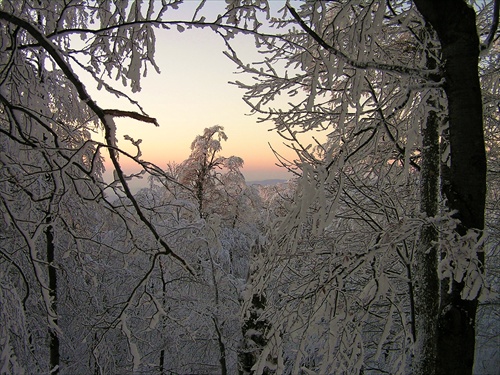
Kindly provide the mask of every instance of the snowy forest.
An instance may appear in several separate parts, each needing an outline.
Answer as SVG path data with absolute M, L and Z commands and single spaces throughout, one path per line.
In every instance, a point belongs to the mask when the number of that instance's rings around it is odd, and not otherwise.
M 413 374 L 417 375 L 499 374 L 500 362 L 500 184 L 500 65 L 499 0 L 351 0 L 317 1 L 225 0 L 220 14 L 213 14 L 210 0 L 0 0 L 0 374 Z M 117 118 L 126 118 L 143 126 L 159 126 L 156 113 L 147 113 L 133 95 L 141 90 L 141 77 L 161 74 L 155 59 L 158 29 L 186 32 L 196 28 L 218 36 L 225 44 L 225 54 L 238 74 L 234 81 L 257 124 L 272 127 L 295 154 L 290 160 L 276 152 L 276 163 L 291 172 L 289 181 L 268 186 L 248 184 L 242 173 L 244 159 L 224 153 L 225 129 L 217 124 L 201 124 L 187 160 L 157 165 L 141 157 L 141 140 L 128 136 L 117 141 Z M 128 101 L 125 108 L 100 107 L 92 90 Z M 238 42 L 242 36 L 253 38 L 256 60 L 251 62 L 239 53 Z M 134 192 L 130 184 L 141 177 L 148 186 Z M 124 161 L 141 168 L 140 173 L 126 174 Z M 190 5 L 190 15 L 182 20 L 175 11 Z M 122 147 L 126 144 L 137 150 L 134 154 Z

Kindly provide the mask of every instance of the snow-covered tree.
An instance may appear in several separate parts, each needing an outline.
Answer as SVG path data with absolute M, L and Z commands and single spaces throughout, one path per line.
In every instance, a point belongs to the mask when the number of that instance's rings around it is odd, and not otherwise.
M 203 135 L 197 136 L 191 145 L 191 155 L 180 166 L 180 182 L 191 189 L 193 198 L 197 204 L 199 217 L 208 218 L 213 214 L 228 215 L 232 205 L 236 206 L 237 197 L 245 187 L 245 182 L 240 170 L 243 165 L 243 160 L 237 156 L 225 157 L 219 154 L 222 148 L 221 142 L 228 140 L 222 126 L 214 126 L 205 129 Z M 231 200 L 231 204 L 227 204 L 227 200 Z M 237 213 L 232 214 L 237 217 Z
M 141 369 L 187 373 L 203 373 L 207 372 L 234 373 L 237 367 L 237 355 L 241 341 L 240 296 L 248 272 L 250 248 L 260 235 L 257 223 L 260 206 L 260 200 L 252 187 L 247 186 L 240 170 L 242 163 L 240 157 L 222 157 L 222 140 L 227 138 L 220 126 L 214 126 L 206 130 L 192 142 L 190 157 L 180 164 L 170 163 L 162 176 L 151 176 L 149 187 L 140 191 L 136 196 L 151 222 L 157 227 L 163 239 L 176 244 L 176 248 L 195 269 L 196 276 L 188 276 L 183 268 L 165 259 L 151 275 L 147 293 L 151 311 L 145 314 L 143 309 L 129 309 L 129 314 L 134 314 L 134 322 L 142 321 L 142 326 L 130 327 L 132 333 L 138 335 L 137 347 L 144 364 Z M 152 330 L 145 328 L 158 307 L 152 304 L 153 299 L 166 313 Z M 146 363 L 157 365 L 147 367 Z
M 261 370 L 266 366 L 281 371 L 354 372 L 364 370 L 407 373 L 412 358 L 415 373 L 472 373 L 474 350 L 474 320 L 478 299 L 488 295 L 483 276 L 484 258 L 482 239 L 486 185 L 486 172 L 482 104 L 478 73 L 479 51 L 486 60 L 497 42 L 498 2 L 471 6 L 465 2 L 397 1 L 347 1 L 287 3 L 271 21 L 272 27 L 254 36 L 264 58 L 253 65 L 241 60 L 232 49 L 227 53 L 241 71 L 254 76 L 252 83 L 235 82 L 246 91 L 244 98 L 263 120 L 273 120 L 276 129 L 297 151 L 297 161 L 291 167 L 300 174 L 295 201 L 274 229 L 268 263 L 255 287 L 268 292 L 267 319 L 275 315 L 269 342 L 255 368 Z M 323 132 L 326 141 L 316 136 L 311 146 L 301 140 L 301 133 Z M 483 6 L 483 26 L 484 33 L 479 38 L 475 14 Z M 262 364 L 273 350 L 275 363 Z M 314 267 L 316 254 L 327 257 Z M 444 200 L 438 202 L 439 177 Z M 279 95 L 291 96 L 290 102 L 279 101 Z M 421 185 L 421 193 L 408 188 Z M 337 258 L 333 249 L 346 256 Z M 443 148 L 437 148 L 440 134 Z M 268 8 L 262 17 L 270 17 Z
M 491 162 L 487 181 L 496 181 L 496 130 L 498 123 L 498 1 L 488 2 L 409 0 L 287 2 L 277 14 L 269 1 L 230 0 L 217 16 L 204 14 L 210 2 L 200 0 L 187 20 L 172 20 L 169 15 L 182 1 L 6 1 L 0 2 L 0 212 L 0 289 L 1 347 L 0 372 L 124 373 L 129 372 L 232 373 L 237 371 L 261 373 L 358 373 L 362 372 L 471 373 L 473 364 L 476 307 L 480 299 L 488 303 L 487 281 L 498 277 L 484 260 L 484 250 L 497 255 L 497 189 L 488 189 L 489 238 L 483 237 L 486 175 L 483 124 Z M 297 154 L 295 162 L 280 159 L 298 178 L 271 193 L 264 212 L 254 189 L 247 187 L 240 171 L 242 159 L 220 157 L 221 141 L 226 138 L 221 126 L 209 128 L 193 142 L 190 159 L 165 171 L 117 147 L 116 116 L 158 125 L 131 96 L 140 89 L 140 76 L 158 68 L 154 60 L 156 26 L 181 30 L 204 26 L 226 38 L 228 57 L 255 79 L 251 84 L 236 82 L 246 90 L 244 98 L 262 120 L 271 120 Z M 133 196 L 120 163 L 126 157 L 154 177 L 149 188 Z M 254 65 L 241 61 L 232 45 L 236 33 L 253 34 L 263 59 Z M 89 84 L 129 102 L 127 108 L 104 108 L 89 94 Z M 104 182 L 101 151 L 112 163 L 113 181 Z M 91 138 L 98 131 L 104 132 L 104 142 Z M 240 321 L 241 290 L 245 309 Z M 131 89 L 118 89 L 115 79 Z M 138 149 L 140 141 L 126 137 Z M 303 139 L 318 130 L 310 142 Z M 477 67 L 481 71 L 482 97 Z M 269 228 L 262 236 L 262 222 Z
M 132 195 L 118 158 L 118 153 L 130 157 L 116 146 L 114 116 L 124 116 L 149 123 L 157 123 L 154 119 L 146 115 L 137 104 L 132 111 L 100 107 L 87 89 L 88 84 L 103 88 L 110 93 L 134 101 L 108 82 L 115 78 L 130 86 L 133 92 L 140 90 L 140 77 L 151 67 L 158 70 L 153 58 L 155 41 L 153 28 L 177 2 L 166 3 L 161 8 L 143 7 L 142 2 L 127 3 L 110 1 L 75 2 L 2 1 L 0 7 L 1 42 L 0 47 L 0 157 L 1 169 L 0 210 L 2 214 L 1 263 L 2 297 L 2 327 L 0 339 L 3 349 L 0 368 L 5 372 L 90 372 L 81 361 L 89 358 L 90 351 L 82 352 L 81 340 L 103 341 L 96 314 L 105 311 L 111 322 L 125 321 L 125 308 L 134 299 L 134 291 L 145 279 L 143 270 L 125 284 L 121 296 L 115 295 L 113 301 L 105 301 L 105 293 L 98 294 L 94 304 L 78 293 L 86 291 L 105 276 L 98 265 L 106 255 L 118 259 L 133 248 L 141 249 L 126 219 L 130 218 L 156 240 L 157 245 L 142 257 L 142 261 L 153 265 L 160 254 L 176 256 L 167 243 L 163 241 Z M 113 165 L 115 180 L 110 184 L 102 180 L 103 165 L 101 153 L 105 149 Z M 100 362 L 100 355 L 95 351 L 95 372 L 120 372 L 125 368 L 109 367 Z M 74 311 L 85 311 L 90 315 L 75 325 L 70 324 Z M 115 205 L 108 196 L 127 197 L 128 207 Z M 105 242 L 106 230 L 119 232 L 114 243 Z M 103 220 L 109 213 L 118 225 L 112 230 Z M 105 134 L 105 142 L 92 139 L 91 134 L 101 131 Z M 120 328 L 127 333 L 126 325 L 105 324 L 109 329 Z M 127 363 L 125 355 L 116 358 L 122 367 Z M 90 82 L 84 82 L 79 76 L 91 75 Z

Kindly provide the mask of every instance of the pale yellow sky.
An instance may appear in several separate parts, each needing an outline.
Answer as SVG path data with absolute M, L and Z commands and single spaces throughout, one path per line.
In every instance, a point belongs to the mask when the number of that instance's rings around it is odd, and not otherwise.
M 180 162 L 189 156 L 191 141 L 207 127 L 218 125 L 224 126 L 228 139 L 223 145 L 223 156 L 240 156 L 245 162 L 243 172 L 248 180 L 291 177 L 284 170 L 275 166 L 276 160 L 270 148 L 269 143 L 277 150 L 291 156 L 282 139 L 273 131 L 268 131 L 272 123 L 257 123 L 257 116 L 249 116 L 249 108 L 242 100 L 243 91 L 227 82 L 242 78 L 234 74 L 235 66 L 222 52 L 224 45 L 218 37 L 207 30 L 187 30 L 182 34 L 175 31 L 160 31 L 158 38 L 157 63 L 161 70 L 160 76 L 152 70 L 143 81 L 141 93 L 132 94 L 150 116 L 157 118 L 160 127 L 127 119 L 116 119 L 119 145 L 125 147 L 128 142 L 122 139 L 125 133 L 136 139 L 143 139 L 141 146 L 144 159 L 163 167 L 170 161 Z M 105 107 L 129 109 L 129 105 L 124 101 L 119 102 L 106 93 L 97 93 L 98 102 Z
M 128 141 L 123 140 L 123 135 L 127 134 L 135 139 L 142 139 L 142 158 L 164 168 L 169 161 L 181 162 L 189 156 L 191 143 L 197 134 L 201 134 L 206 127 L 222 125 L 229 139 L 223 144 L 222 156 L 236 155 L 245 161 L 243 172 L 248 181 L 277 178 L 284 179 L 291 177 L 289 173 L 275 165 L 276 159 L 268 143 L 288 157 L 293 157 L 288 148 L 283 145 L 283 140 L 275 131 L 270 131 L 271 123 L 257 123 L 257 116 L 249 116 L 250 109 L 242 100 L 243 90 L 227 82 L 237 80 L 250 81 L 250 77 L 235 74 L 236 66 L 223 53 L 225 47 L 221 38 L 208 29 L 185 30 L 182 34 L 175 27 L 171 30 L 158 30 L 157 41 L 156 61 L 161 70 L 160 76 L 151 68 L 147 77 L 143 79 L 141 92 L 132 95 L 143 107 L 150 116 L 157 118 L 160 127 L 127 119 L 116 119 L 119 146 L 126 148 Z M 99 103 L 106 108 L 133 109 L 126 101 L 118 102 L 110 93 L 94 91 Z M 238 41 L 238 46 L 244 56 L 250 58 L 256 52 L 252 37 L 245 37 Z M 122 157 L 120 161 L 129 167 L 129 163 Z M 115 86 L 122 87 L 120 82 L 115 82 Z

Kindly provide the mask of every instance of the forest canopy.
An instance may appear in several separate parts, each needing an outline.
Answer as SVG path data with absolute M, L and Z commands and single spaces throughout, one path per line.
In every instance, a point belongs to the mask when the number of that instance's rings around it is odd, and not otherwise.
M 184 19 L 176 19 L 187 4 L 177 0 L 154 1 L 6 0 L 0 2 L 0 229 L 0 373 L 117 374 L 121 373 L 198 374 L 484 374 L 498 370 L 498 285 L 499 255 L 498 126 L 500 119 L 499 53 L 499 1 L 365 0 L 309 1 L 227 0 L 221 14 L 213 13 L 210 1 L 200 0 Z M 157 30 L 166 27 L 185 33 L 194 28 L 218 35 L 226 45 L 225 54 L 239 74 L 235 82 L 256 121 L 270 124 L 296 154 L 292 161 L 276 153 L 276 162 L 293 174 L 288 182 L 270 186 L 253 186 L 244 181 L 241 156 L 224 156 L 223 145 L 228 138 L 222 125 L 202 124 L 186 161 L 158 166 L 142 158 L 140 140 L 125 138 L 137 151 L 135 155 L 122 148 L 116 138 L 118 117 L 158 127 L 157 114 L 147 113 L 135 97 L 144 75 L 161 73 L 155 58 Z M 128 101 L 128 108 L 105 108 L 92 95 L 93 89 Z M 237 49 L 240 34 L 255 40 L 256 61 L 245 61 Z M 149 186 L 134 193 L 131 180 L 146 177 Z M 141 168 L 141 172 L 128 176 L 123 167 L 125 159 Z M 111 161 L 112 180 L 104 178 L 104 156 Z M 313 135 L 308 143 L 301 135 Z

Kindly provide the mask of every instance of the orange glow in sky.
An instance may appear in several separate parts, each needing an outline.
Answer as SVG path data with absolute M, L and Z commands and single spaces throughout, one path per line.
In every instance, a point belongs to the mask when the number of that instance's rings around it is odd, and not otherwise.
M 286 170 L 275 165 L 277 161 L 269 145 L 292 160 L 294 155 L 283 144 L 283 139 L 273 131 L 269 131 L 273 123 L 257 123 L 257 117 L 249 115 L 250 109 L 242 100 L 243 90 L 227 82 L 238 80 L 250 81 L 250 77 L 235 74 L 236 66 L 223 53 L 225 46 L 221 38 L 208 29 L 187 30 L 180 34 L 175 28 L 171 30 L 158 30 L 157 39 L 156 61 L 161 70 L 159 76 L 152 68 L 148 68 L 148 76 L 142 79 L 142 92 L 131 94 L 118 82 L 114 82 L 114 86 L 126 92 L 144 108 L 148 115 L 157 119 L 160 127 L 126 118 L 116 119 L 118 145 L 136 154 L 123 137 L 124 133 L 135 139 L 141 139 L 142 159 L 155 163 L 161 168 L 165 168 L 168 162 L 181 162 L 189 156 L 191 143 L 197 135 L 203 133 L 204 128 L 219 125 L 223 126 L 228 139 L 222 146 L 222 156 L 240 156 L 244 161 L 243 173 L 248 181 L 267 179 L 286 179 L 292 176 Z M 94 90 L 94 96 L 102 107 L 138 111 L 125 100 L 119 100 L 107 92 Z M 256 55 L 253 39 L 247 36 L 242 42 L 241 52 L 246 56 Z M 131 168 L 129 161 L 122 157 L 120 160 L 125 169 Z

